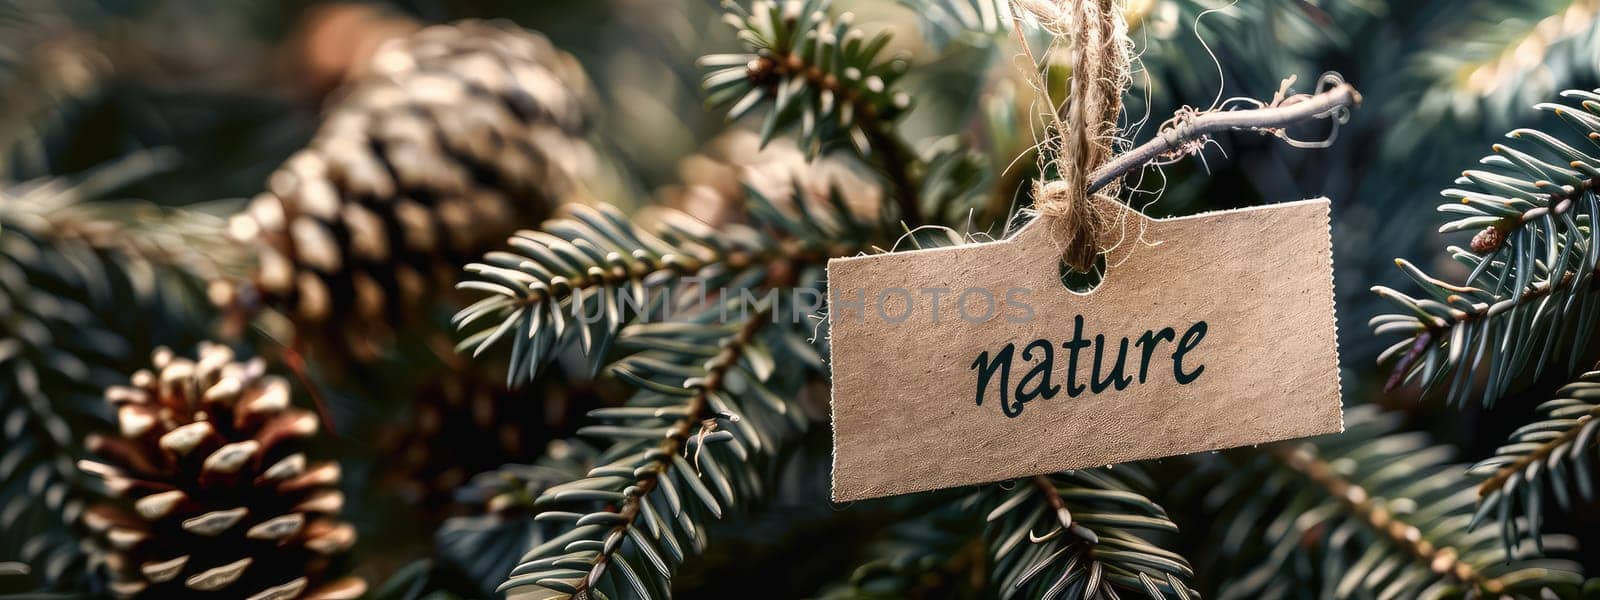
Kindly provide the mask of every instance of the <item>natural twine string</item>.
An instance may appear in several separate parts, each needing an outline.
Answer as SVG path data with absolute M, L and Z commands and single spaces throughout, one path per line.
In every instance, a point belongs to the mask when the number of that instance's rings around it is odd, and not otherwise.
M 1035 209 L 1051 228 L 1053 237 L 1062 251 L 1062 262 L 1083 273 L 1089 270 L 1100 251 L 1099 238 L 1120 212 L 1105 209 L 1118 200 L 1118 184 L 1114 181 L 1088 196 L 1091 174 L 1110 159 L 1118 131 L 1117 122 L 1122 109 L 1122 95 L 1130 80 L 1131 45 L 1122 11 L 1123 0 L 1016 0 L 1019 6 L 1038 17 L 1041 26 L 1058 39 L 1067 40 L 1071 76 L 1068 99 L 1060 112 L 1052 112 L 1051 135 L 1041 146 L 1053 150 L 1054 166 L 1060 179 L 1034 182 Z M 1048 172 L 1049 164 L 1041 164 L 1041 171 Z

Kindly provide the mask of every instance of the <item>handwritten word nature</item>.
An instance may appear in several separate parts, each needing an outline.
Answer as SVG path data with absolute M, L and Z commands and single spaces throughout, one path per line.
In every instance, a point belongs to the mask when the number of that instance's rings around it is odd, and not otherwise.
M 976 405 L 983 406 L 987 392 L 995 391 L 1002 414 L 1013 419 L 1021 415 L 1026 404 L 1036 399 L 1051 400 L 1064 390 L 1070 399 L 1086 393 L 1098 394 L 1165 377 L 1169 369 L 1173 381 L 1180 385 L 1192 383 L 1201 376 L 1205 366 L 1191 356 L 1206 335 L 1208 325 L 1204 320 L 1193 323 L 1179 336 L 1173 327 L 1145 331 L 1135 339 L 1124 337 L 1110 350 L 1104 333 L 1085 338 L 1083 315 L 1074 317 L 1073 337 L 1059 345 L 1063 351 L 1057 352 L 1055 341 L 1035 339 L 1017 351 L 1017 342 L 1009 343 L 994 352 L 982 351 L 969 367 L 976 372 Z M 1019 354 L 1021 363 L 1017 367 L 1029 370 L 1011 387 L 1013 365 Z M 1065 360 L 1065 376 L 1057 380 L 1058 354 Z M 1085 377 L 1081 372 L 1086 365 L 1088 370 Z

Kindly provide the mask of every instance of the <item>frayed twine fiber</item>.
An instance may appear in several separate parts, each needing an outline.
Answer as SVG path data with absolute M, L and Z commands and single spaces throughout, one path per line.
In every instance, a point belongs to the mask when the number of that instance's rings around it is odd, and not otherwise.
M 1092 173 L 1111 158 L 1118 131 L 1117 122 L 1122 110 L 1122 95 L 1130 81 L 1131 45 L 1123 16 L 1125 0 L 1015 0 L 1020 7 L 1036 16 L 1043 28 L 1058 39 L 1067 41 L 1071 75 L 1068 99 L 1060 111 L 1052 111 L 1051 132 L 1042 144 L 1041 161 L 1053 159 L 1059 179 L 1051 181 L 1037 180 L 1034 186 L 1034 205 L 1041 218 L 1048 218 L 1056 243 L 1062 250 L 1062 262 L 1079 271 L 1088 271 L 1099 253 L 1106 250 L 1098 247 L 1100 236 L 1123 211 L 1105 208 L 1118 200 L 1119 183 L 1113 181 L 1090 197 L 1088 193 Z M 1041 172 L 1048 172 L 1049 164 L 1040 164 Z

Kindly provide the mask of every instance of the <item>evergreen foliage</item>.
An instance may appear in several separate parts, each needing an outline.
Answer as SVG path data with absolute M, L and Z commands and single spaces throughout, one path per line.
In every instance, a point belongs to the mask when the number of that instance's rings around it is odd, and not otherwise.
M 707 55 L 698 62 L 709 71 L 703 81 L 709 103 L 728 106 L 728 118 L 736 121 L 759 107 L 770 105 L 760 129 L 764 142 L 798 125 L 802 145 L 812 157 L 831 144 L 846 143 L 864 157 L 903 150 L 886 142 L 894 138 L 889 129 L 895 118 L 910 108 L 910 97 L 892 87 L 909 66 L 905 59 L 880 56 L 891 38 L 884 32 L 870 38 L 852 26 L 850 16 L 835 18 L 828 16 L 829 1 L 777 2 L 762 0 L 747 9 L 729 2 L 727 18 L 749 51 L 745 53 Z
M 460 572 L 465 580 L 473 582 L 478 593 L 490 596 L 529 548 L 529 542 L 540 543 L 550 538 L 560 524 L 534 521 L 531 517 L 538 511 L 534 502 L 546 489 L 564 483 L 581 479 L 593 466 L 599 452 L 580 441 L 553 441 L 538 463 L 530 465 L 507 465 L 496 470 L 479 474 L 458 492 L 459 500 L 484 512 L 447 520 L 438 530 L 437 543 L 442 560 L 446 565 Z
M 534 520 L 570 524 L 569 529 L 528 550 L 501 589 L 520 595 L 520 588 L 530 586 L 544 590 L 536 597 L 654 597 L 670 595 L 668 584 L 677 565 L 700 552 L 706 542 L 705 522 L 761 497 L 772 484 L 763 478 L 772 450 L 807 427 L 806 417 L 785 398 L 794 396 L 792 388 L 770 388 L 777 358 L 761 334 L 769 321 L 764 311 L 733 325 L 716 325 L 714 309 L 698 322 L 635 326 L 622 334 L 621 345 L 639 349 L 613 366 L 613 372 L 640 389 L 624 406 L 594 410 L 589 415 L 602 423 L 584 428 L 579 434 L 611 441 L 584 478 L 546 488 L 533 503 L 542 510 Z M 820 359 L 813 357 L 782 356 L 785 362 L 797 360 L 820 367 Z M 809 348 L 787 343 L 785 348 Z
M 1481 460 L 1468 471 L 1468 475 L 1485 478 L 1478 488 L 1480 499 L 1472 524 L 1495 523 L 1507 548 L 1521 546 L 1525 540 L 1532 541 L 1537 549 L 1543 550 L 1541 530 L 1547 526 L 1546 504 L 1551 497 L 1563 513 L 1572 513 L 1576 502 L 1591 502 L 1596 498 L 1595 465 L 1597 454 L 1596 434 L 1600 432 L 1600 404 L 1594 401 L 1600 394 L 1600 371 L 1590 371 L 1558 390 L 1555 398 L 1538 406 L 1539 419 L 1518 428 L 1494 456 Z
M 58 253 L 24 233 L 8 227 L 3 240 L 5 250 L 0 280 L 6 291 L 5 339 L 0 342 L 5 370 L 0 399 L 5 425 L 0 467 L 5 483 L 0 492 L 3 556 L 38 565 L 41 573 L 51 579 L 65 578 L 81 568 L 83 559 L 75 533 L 66 524 L 75 521 L 82 508 L 82 491 L 73 461 L 79 456 L 77 434 L 105 417 L 94 382 L 115 381 L 115 365 L 127 351 L 127 342 L 106 330 L 106 325 L 85 305 L 63 300 L 50 289 L 83 290 L 100 281 L 96 268 L 105 268 L 93 251 L 68 245 L 68 253 Z
M 351 553 L 377 598 L 654 598 L 703 592 L 734 568 L 763 583 L 776 567 L 739 554 L 749 544 L 780 545 L 804 520 L 796 504 L 837 515 L 824 547 L 796 547 L 822 575 L 808 591 L 821 598 L 1571 598 L 1600 596 L 1592 558 L 1600 371 L 1567 376 L 1594 358 L 1600 240 L 1600 96 L 1593 0 L 1274 2 L 1130 0 L 1125 15 L 1141 61 L 1121 124 L 1136 144 L 1174 111 L 1269 97 L 1287 77 L 1339 68 L 1372 99 L 1332 149 L 1288 154 L 1224 134 L 1196 140 L 1146 185 L 1130 176 L 1125 199 L 1158 216 L 1325 194 L 1334 197 L 1340 286 L 1392 283 L 1361 271 L 1368 254 L 1426 255 L 1410 199 L 1493 129 L 1511 133 L 1444 190 L 1446 252 L 1397 262 L 1407 283 L 1372 288 L 1398 310 L 1371 319 L 1375 336 L 1345 335 L 1345 433 L 1189 457 L 1086 469 L 837 507 L 825 502 L 826 463 L 828 259 L 960 244 L 1001 236 L 1021 221 L 1039 171 L 1033 134 L 1063 100 L 1071 74 L 1053 41 L 1012 1 L 902 0 L 888 10 L 856 1 L 843 13 L 828 0 L 757 0 L 628 7 L 613 19 L 588 4 L 560 11 L 490 3 L 551 37 L 500 21 L 400 27 L 379 53 L 352 58 L 351 86 L 330 98 L 316 136 L 291 125 L 319 111 L 259 89 L 264 77 L 219 77 L 216 70 L 265 68 L 262 47 L 221 69 L 196 69 L 198 58 L 137 51 L 167 30 L 89 2 L 18 4 L 1 16 L 0 95 L 17 108 L 0 119 L 0 171 L 66 170 L 94 137 L 116 150 L 173 143 L 103 171 L 7 184 L 0 205 L 0 562 L 0 593 L 105 592 L 106 577 L 85 577 L 87 538 L 110 542 L 126 523 L 83 517 L 84 506 L 107 501 L 72 465 L 87 454 L 82 438 L 117 427 L 102 396 L 159 343 L 183 348 L 221 331 L 262 349 L 299 403 L 278 407 L 303 422 L 329 393 L 353 427 L 314 440 L 346 468 L 310 482 L 318 503 L 264 479 L 239 486 L 251 499 L 344 515 L 350 522 L 249 555 L 272 569 L 204 572 L 292 597 L 320 581 L 325 561 L 305 570 L 269 557 L 308 543 Z M 395 407 L 481 393 L 529 410 L 503 413 L 456 401 L 491 446 L 546 447 L 541 458 L 464 478 L 461 464 L 426 483 L 456 492 L 456 515 L 418 515 L 357 493 L 425 453 L 443 411 L 413 411 L 406 454 L 393 461 L 368 425 Z M 122 589 L 184 585 L 135 556 L 152 549 L 202 553 L 243 530 L 197 542 L 188 520 L 96 555 Z M 239 194 L 195 175 L 246 181 L 255 201 L 182 206 L 102 200 L 137 176 L 177 165 L 187 198 Z M 1369 359 L 1368 337 L 1388 337 L 1389 389 L 1446 399 L 1393 411 L 1350 357 Z M 482 424 L 574 412 L 550 388 L 595 389 L 599 404 L 576 425 L 517 430 Z M 715 169 L 675 154 L 714 136 L 790 152 L 793 161 L 722 155 Z M 714 198 L 710 223 L 645 201 Z M 285 57 L 330 52 L 304 30 L 286 37 Z M 255 105 L 270 141 L 224 126 Z M 168 88 L 183 70 L 205 73 L 205 92 L 182 97 Z M 333 353 L 297 353 L 329 329 Z M 333 18 L 334 39 L 376 41 L 338 28 L 360 26 Z M 234 517 L 228 506 L 206 504 L 203 522 Z M 1341 297 L 1340 313 L 1365 317 L 1374 311 Z M 149 499 L 113 474 L 109 491 Z M 454 340 L 430 326 L 453 310 Z M 127 444 L 165 457 L 136 431 Z M 229 319 L 209 324 L 214 300 Z
M 78 531 L 73 528 L 90 493 L 73 463 L 82 456 L 81 435 L 109 422 L 100 396 L 103 386 L 116 382 L 135 356 L 159 343 L 186 340 L 197 329 L 191 286 L 182 281 L 182 275 L 138 252 L 140 234 L 121 236 L 116 247 L 97 246 L 81 229 L 65 229 L 63 223 L 84 223 L 70 217 L 71 211 L 100 190 L 93 182 L 41 179 L 0 188 L 0 355 L 0 498 L 0 559 L 20 559 L 32 566 L 34 576 L 47 583 L 71 586 L 85 564 Z
M 1207 512 L 1221 516 L 1213 545 L 1233 566 L 1223 568 L 1232 576 L 1220 586 L 1222 598 L 1289 597 L 1313 593 L 1330 597 L 1376 596 L 1402 598 L 1504 597 L 1537 598 L 1548 592 L 1565 598 L 1575 594 L 1584 581 L 1576 562 L 1536 557 L 1532 544 L 1514 548 L 1503 547 L 1495 533 L 1470 527 L 1477 487 L 1464 466 L 1449 463 L 1454 449 L 1432 444 L 1426 433 L 1400 431 L 1400 416 L 1369 405 L 1347 409 L 1345 432 L 1304 442 L 1284 442 L 1259 451 L 1236 450 L 1214 469 L 1221 475 L 1204 493 Z M 1551 535 L 1541 542 L 1552 551 L 1575 551 L 1576 539 Z
M 766 295 L 763 287 L 820 289 L 826 258 L 852 254 L 887 236 L 885 224 L 863 221 L 849 212 L 838 192 L 829 193 L 827 207 L 810 206 L 796 183 L 796 211 L 783 211 L 753 187 L 746 188 L 753 224 L 732 224 L 720 231 L 676 212 L 663 211 L 653 229 L 640 228 L 612 207 L 573 207 L 571 217 L 548 222 L 538 231 L 521 231 L 509 240 L 510 251 L 493 251 L 466 268 L 473 276 L 457 286 L 485 296 L 455 315 L 455 323 L 467 333 L 459 346 L 477 355 L 510 336 L 510 385 L 528 381 L 565 348 L 576 343 L 597 370 L 623 327 L 638 320 L 675 317 L 704 308 L 713 293 Z M 790 312 L 795 295 L 790 293 L 771 318 L 792 324 L 809 321 Z
M 985 518 L 989 523 L 989 546 L 994 563 L 993 588 L 1003 597 L 1093 598 L 1125 595 L 1158 599 L 1198 597 L 1186 582 L 1194 574 L 1185 558 L 1148 540 L 1151 535 L 1176 534 L 1179 528 L 1166 515 L 1164 509 L 1136 490 L 1154 488 L 1155 484 L 1134 465 L 1066 472 L 987 488 L 972 512 L 988 511 Z
M 1468 170 L 1442 195 L 1451 200 L 1438 208 L 1453 217 L 1439 232 L 1476 232 L 1467 248 L 1451 246 L 1448 254 L 1471 272 L 1457 283 L 1434 277 L 1402 258 L 1395 261 L 1423 292 L 1418 298 L 1381 285 L 1373 290 L 1405 310 L 1372 319 L 1375 334 L 1403 334 L 1379 359 L 1396 363 L 1390 386 L 1415 380 L 1428 389 L 1443 388 L 1452 403 L 1476 396 L 1489 407 L 1529 371 L 1536 377 L 1553 360 L 1571 370 L 1586 348 L 1596 311 L 1590 283 L 1600 258 L 1600 239 L 1592 232 L 1600 207 L 1593 188 L 1600 162 L 1587 151 L 1600 136 L 1600 94 L 1572 89 L 1562 94 L 1571 104 L 1542 103 L 1537 107 L 1561 117 L 1572 135 L 1547 133 L 1536 129 L 1516 129 L 1507 135 L 1513 141 L 1492 146 L 1495 153 L 1479 161 L 1484 168 Z M 1478 375 L 1487 380 L 1479 390 L 1473 386 Z

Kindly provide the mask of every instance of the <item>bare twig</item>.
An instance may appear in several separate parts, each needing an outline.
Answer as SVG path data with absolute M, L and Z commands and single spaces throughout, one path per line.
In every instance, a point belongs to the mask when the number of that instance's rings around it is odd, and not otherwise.
M 1332 117 L 1339 112 L 1359 105 L 1362 97 L 1354 87 L 1341 81 L 1328 89 L 1309 95 L 1293 97 L 1289 100 L 1257 109 L 1216 111 L 1200 113 L 1193 117 L 1177 119 L 1174 125 L 1163 129 L 1155 138 L 1113 159 L 1094 172 L 1090 182 L 1089 192 L 1093 193 L 1126 173 L 1142 167 L 1190 142 L 1218 132 L 1234 130 L 1249 130 L 1280 135 L 1283 127 L 1311 120 Z

